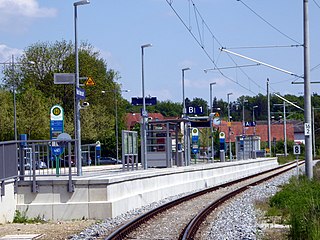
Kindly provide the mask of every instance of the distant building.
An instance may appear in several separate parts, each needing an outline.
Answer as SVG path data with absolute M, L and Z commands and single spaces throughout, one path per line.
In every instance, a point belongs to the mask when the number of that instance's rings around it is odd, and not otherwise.
M 125 119 L 126 125 L 126 129 L 128 130 L 132 130 L 137 123 L 141 123 L 142 119 L 141 114 L 139 113 L 127 113 Z M 149 119 L 154 121 L 157 120 L 163 120 L 166 118 L 160 113 L 148 113 L 148 117 Z
M 246 135 L 254 135 L 254 131 L 256 133 L 255 134 L 261 137 L 261 142 L 267 142 L 268 140 L 268 126 L 266 121 L 256 121 L 256 127 L 246 127 L 245 126 L 244 131 Z M 284 140 L 284 126 L 282 122 L 281 123 L 277 122 L 278 123 L 272 123 L 271 126 L 271 142 L 275 137 L 276 141 L 280 140 Z M 231 122 L 231 132 L 230 136 L 231 142 L 235 142 L 236 135 L 237 136 L 242 135 L 243 131 L 242 122 Z M 286 124 L 286 137 L 287 141 L 293 141 L 295 140 L 294 123 L 288 121 Z M 220 126 L 216 126 L 214 127 L 218 127 L 219 131 L 225 132 L 226 137 L 226 141 L 229 142 L 228 129 L 227 123 L 226 121 L 222 121 Z
M 287 141 L 293 141 L 301 143 L 304 143 L 304 126 L 302 121 L 292 120 L 288 120 L 286 123 L 286 135 Z M 245 127 L 244 130 L 246 135 L 253 135 L 255 134 L 261 137 L 261 142 L 268 142 L 268 128 L 267 121 L 256 121 L 256 127 Z M 275 141 L 284 140 L 284 127 L 283 122 L 271 122 L 271 142 L 275 137 Z M 135 125 L 136 124 L 141 122 L 141 113 L 127 113 L 126 118 L 126 125 L 128 130 L 132 130 Z M 231 122 L 231 132 L 230 136 L 231 142 L 235 142 L 236 136 L 242 135 L 243 131 L 242 122 Z M 226 136 L 226 142 L 229 142 L 228 130 L 227 121 L 222 120 L 220 125 L 214 125 L 215 128 L 219 129 L 220 132 L 224 132 Z M 157 120 L 178 119 L 173 117 L 168 118 L 164 117 L 161 113 L 149 113 L 149 119 L 153 121 Z

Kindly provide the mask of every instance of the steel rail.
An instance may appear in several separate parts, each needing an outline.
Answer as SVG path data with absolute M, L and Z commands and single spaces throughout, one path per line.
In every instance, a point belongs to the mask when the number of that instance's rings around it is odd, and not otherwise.
M 248 184 L 242 187 L 224 195 L 222 197 L 215 201 L 210 204 L 195 216 L 189 223 L 185 228 L 183 232 L 179 235 L 179 240 L 187 240 L 194 239 L 196 234 L 200 227 L 207 217 L 210 214 L 217 208 L 223 204 L 223 203 L 248 189 L 249 187 L 257 185 L 268 180 L 286 172 L 296 167 L 296 164 L 292 163 L 293 166 L 291 167 L 276 173 L 251 183 Z M 300 162 L 299 165 L 304 164 L 304 162 Z
M 205 189 L 180 198 L 167 203 L 160 206 L 152 210 L 145 213 L 123 225 L 119 228 L 110 234 L 105 240 L 122 240 L 128 235 L 150 219 L 163 212 L 177 205 L 195 198 L 217 190 L 221 188 L 224 188 L 238 183 L 260 175 L 284 168 L 291 164 L 294 165 L 292 168 L 296 167 L 296 161 L 291 163 L 285 164 L 268 170 L 238 179 L 216 186 Z M 184 233 L 180 233 L 180 237 L 183 236 Z

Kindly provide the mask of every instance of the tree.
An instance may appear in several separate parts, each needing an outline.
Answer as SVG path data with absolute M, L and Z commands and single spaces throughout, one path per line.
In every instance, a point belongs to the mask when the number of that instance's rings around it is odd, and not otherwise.
M 7 91 L 2 88 L 0 88 L 0 100 L 1 104 L 0 117 L 0 141 L 10 140 L 14 139 L 13 117 L 13 98 L 12 94 L 8 91 Z
M 53 43 L 46 42 L 42 43 L 36 43 L 26 48 L 23 54 L 18 61 L 20 64 L 14 69 L 17 74 L 16 83 L 18 90 L 19 99 L 18 106 L 18 122 L 19 132 L 30 134 L 29 138 L 33 139 L 38 138 L 49 138 L 49 111 L 52 106 L 59 103 L 64 108 L 65 116 L 65 131 L 74 137 L 74 85 L 55 85 L 53 79 L 54 73 L 73 73 L 75 70 L 75 62 L 74 47 L 71 42 L 63 41 L 57 41 Z M 118 73 L 111 69 L 107 71 L 107 64 L 100 56 L 93 46 L 87 43 L 82 43 L 79 50 L 79 61 L 80 77 L 92 77 L 96 84 L 94 87 L 86 87 L 86 99 L 90 104 L 89 109 L 81 110 L 82 134 L 82 138 L 86 141 L 90 142 L 100 140 L 103 142 L 105 138 L 114 138 L 115 121 L 114 102 L 114 94 L 112 93 L 107 99 L 102 96 L 101 91 L 104 90 L 113 92 L 120 90 L 120 85 L 113 81 L 119 78 Z M 5 73 L 4 89 L 10 89 L 12 76 L 9 70 Z M 118 110 L 123 117 L 124 110 L 119 109 L 124 105 L 120 105 Z M 119 101 L 122 99 L 120 94 L 115 95 Z
M 54 104 L 58 103 L 58 99 L 51 99 L 45 98 L 43 93 L 39 90 L 35 89 L 34 87 L 30 86 L 20 95 L 18 95 L 17 108 L 17 121 L 18 133 L 24 133 L 28 134 L 29 139 L 49 139 L 50 133 L 50 109 Z

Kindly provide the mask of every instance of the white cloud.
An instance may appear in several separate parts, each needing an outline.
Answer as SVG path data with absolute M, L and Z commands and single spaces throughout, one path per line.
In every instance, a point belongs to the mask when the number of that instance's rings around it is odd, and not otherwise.
M 6 17 L 15 16 L 21 16 L 30 18 L 49 17 L 53 17 L 57 14 L 56 9 L 51 8 L 41 8 L 36 0 L 0 0 L 0 14 L 3 15 L 3 13 Z
M 12 55 L 14 55 L 14 58 L 16 58 L 23 54 L 23 50 L 14 48 L 11 48 L 3 44 L 0 44 L 0 62 L 4 63 L 5 62 L 11 62 Z
M 17 33 L 19 34 L 27 32 L 33 20 L 38 18 L 53 17 L 57 15 L 57 10 L 52 8 L 43 8 L 39 6 L 37 0 L 0 0 L 0 26 L 1 32 L 11 33 Z

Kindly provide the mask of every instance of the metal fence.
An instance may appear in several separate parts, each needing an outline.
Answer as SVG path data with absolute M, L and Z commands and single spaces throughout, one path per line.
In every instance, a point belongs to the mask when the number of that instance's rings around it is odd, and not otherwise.
M 68 181 L 68 191 L 73 192 L 72 175 L 78 175 L 78 159 L 76 155 L 75 146 L 76 140 L 67 140 L 63 141 L 55 140 L 24 140 L 18 141 L 0 142 L 0 173 L 1 195 L 4 195 L 5 180 L 14 179 L 17 181 L 32 181 L 32 192 L 38 192 L 37 180 L 44 179 L 54 176 L 65 176 Z

